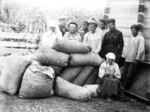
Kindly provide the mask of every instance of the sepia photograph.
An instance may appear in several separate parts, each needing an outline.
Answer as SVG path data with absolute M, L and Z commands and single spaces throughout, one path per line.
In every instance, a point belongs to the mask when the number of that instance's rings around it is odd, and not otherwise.
M 0 112 L 150 112 L 150 0 L 0 0 Z

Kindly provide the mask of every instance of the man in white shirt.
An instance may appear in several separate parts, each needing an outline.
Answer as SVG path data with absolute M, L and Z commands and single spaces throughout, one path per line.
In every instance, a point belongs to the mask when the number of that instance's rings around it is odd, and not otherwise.
M 127 51 L 125 53 L 125 60 L 124 69 L 123 69 L 121 81 L 125 88 L 125 89 L 129 89 L 136 75 L 136 71 L 138 66 L 139 61 L 143 61 L 145 58 L 145 40 L 143 36 L 139 34 L 139 27 L 136 25 L 132 25 L 131 27 L 131 31 L 132 35 L 131 36 L 128 44 Z
M 83 43 L 87 44 L 87 45 L 91 46 L 92 50 L 92 52 L 97 53 L 99 53 L 101 49 L 102 38 L 101 40 L 100 35 L 97 31 L 96 33 L 97 23 L 95 21 L 91 20 L 89 22 L 89 32 L 87 32 L 84 36 Z
M 81 42 L 82 42 L 82 39 L 80 35 L 77 31 L 78 26 L 77 23 L 73 22 L 70 22 L 68 26 L 69 32 L 66 32 L 64 36 L 65 39 L 74 40 Z

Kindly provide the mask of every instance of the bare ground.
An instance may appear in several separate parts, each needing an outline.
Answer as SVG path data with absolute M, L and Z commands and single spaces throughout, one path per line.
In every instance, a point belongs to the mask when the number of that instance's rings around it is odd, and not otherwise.
M 115 101 L 111 103 L 109 103 L 105 100 L 104 99 L 94 98 L 87 102 L 83 102 L 75 101 L 59 97 L 55 96 L 49 98 L 41 99 L 29 99 L 19 99 L 19 98 L 15 96 L 11 96 L 4 93 L 0 92 L 0 112 L 150 112 L 150 106 L 147 105 L 143 103 L 134 101 L 135 102 L 123 102 Z

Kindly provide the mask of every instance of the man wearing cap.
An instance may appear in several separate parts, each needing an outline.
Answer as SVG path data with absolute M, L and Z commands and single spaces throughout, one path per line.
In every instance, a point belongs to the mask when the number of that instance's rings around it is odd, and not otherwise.
M 80 35 L 77 31 L 78 27 L 77 23 L 73 22 L 70 22 L 68 26 L 69 32 L 66 32 L 64 36 L 65 39 L 78 41 L 81 42 L 82 42 L 82 39 Z
M 108 30 L 107 28 L 106 30 L 106 20 L 102 19 L 99 19 L 98 27 L 97 27 L 96 31 L 98 31 L 104 38 L 104 36 Z
M 104 58 L 105 58 L 105 55 L 109 52 L 113 52 L 116 56 L 116 61 L 120 66 L 121 64 L 120 60 L 121 58 L 122 52 L 124 44 L 123 36 L 121 31 L 117 30 L 115 26 L 115 19 L 109 19 L 108 22 L 109 31 L 105 34 L 102 44 L 102 48 L 100 54 L 101 57 Z
M 89 22 L 89 32 L 87 32 L 84 36 L 83 43 L 87 44 L 87 45 L 91 46 L 92 50 L 92 52 L 96 53 L 100 53 L 99 52 L 101 49 L 101 43 L 100 45 L 101 41 L 100 36 L 98 32 L 96 32 L 97 24 L 95 21 L 91 20 L 87 21 Z
M 62 34 L 63 37 L 64 35 L 68 30 L 66 26 L 67 20 L 68 19 L 67 16 L 62 16 L 58 18 L 59 20 L 59 28 Z

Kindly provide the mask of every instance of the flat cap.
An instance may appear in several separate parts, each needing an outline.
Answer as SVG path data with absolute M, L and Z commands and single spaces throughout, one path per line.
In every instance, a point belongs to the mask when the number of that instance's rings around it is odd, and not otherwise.
M 108 25 L 110 23 L 115 23 L 116 22 L 115 19 L 111 18 L 113 19 L 109 19 L 108 21 Z

